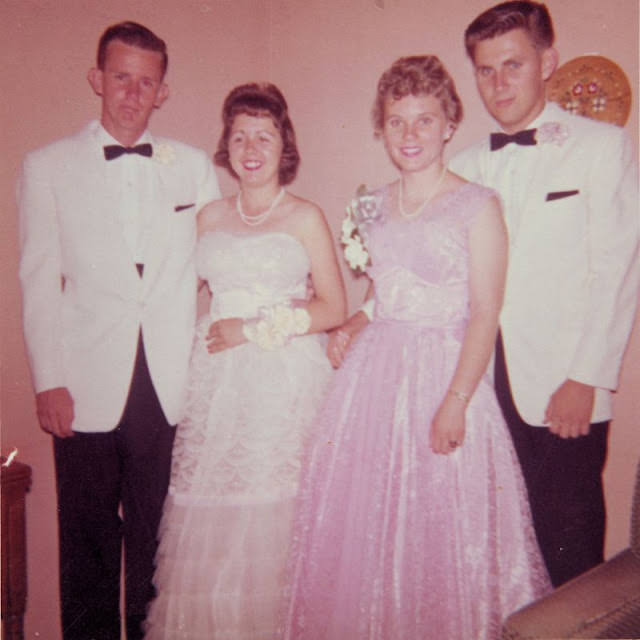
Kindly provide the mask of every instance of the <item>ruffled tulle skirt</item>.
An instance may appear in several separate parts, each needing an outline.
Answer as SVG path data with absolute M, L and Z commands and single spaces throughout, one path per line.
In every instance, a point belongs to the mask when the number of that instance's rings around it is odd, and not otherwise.
M 489 381 L 484 378 L 467 408 L 465 443 L 451 455 L 435 455 L 429 448 L 429 424 L 445 393 L 458 359 L 460 339 L 450 332 L 390 322 L 374 322 L 360 335 L 344 365 L 333 379 L 327 398 L 315 426 L 303 469 L 288 570 L 288 592 L 280 632 L 286 639 L 361 640 L 480 640 L 499 637 L 501 622 L 509 613 L 546 592 L 550 585 L 536 542 L 522 477 L 509 435 Z
M 203 337 L 209 322 L 205 322 L 199 327 L 193 355 L 188 403 L 185 416 L 176 433 L 171 483 L 162 518 L 154 581 L 158 594 L 148 611 L 146 638 L 153 640 L 274 639 L 278 609 L 281 603 L 287 549 L 289 544 L 294 500 L 298 487 L 302 446 L 332 371 L 317 336 L 302 336 L 277 351 L 265 351 L 250 342 L 212 356 L 206 350 Z

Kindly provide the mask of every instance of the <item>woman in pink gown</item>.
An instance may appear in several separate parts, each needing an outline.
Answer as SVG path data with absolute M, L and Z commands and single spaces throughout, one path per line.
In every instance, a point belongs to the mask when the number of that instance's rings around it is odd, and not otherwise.
M 375 127 L 401 176 L 397 181 L 352 203 L 352 217 L 342 228 L 348 259 L 370 261 L 365 270 L 371 281 L 365 306 L 331 336 L 328 355 L 338 370 L 313 431 L 313 439 L 307 451 L 294 526 L 287 601 L 282 630 L 285 639 L 364 640 L 480 640 L 498 637 L 503 618 L 550 588 L 536 542 L 520 469 L 486 369 L 494 346 L 505 278 L 507 241 L 496 193 L 448 172 L 442 154 L 463 113 L 453 82 L 436 56 L 417 56 L 398 60 L 381 78 L 373 114 Z

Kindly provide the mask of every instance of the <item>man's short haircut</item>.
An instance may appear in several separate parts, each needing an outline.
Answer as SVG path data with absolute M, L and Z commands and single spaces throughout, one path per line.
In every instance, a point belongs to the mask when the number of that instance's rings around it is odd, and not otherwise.
M 491 8 L 479 15 L 467 28 L 465 32 L 465 45 L 467 53 L 473 61 L 477 42 L 501 35 L 515 29 L 524 29 L 530 36 L 535 46 L 540 49 L 546 49 L 552 46 L 554 42 L 554 32 L 551 17 L 547 8 L 544 4 L 527 0 L 518 0 L 501 3 Z
M 164 78 L 168 65 L 168 56 L 166 43 L 147 28 L 140 24 L 130 21 L 120 22 L 107 28 L 100 38 L 97 51 L 97 66 L 100 70 L 104 70 L 108 44 L 114 40 L 118 40 L 128 45 L 135 46 L 147 50 L 158 52 L 162 54 L 162 75 Z

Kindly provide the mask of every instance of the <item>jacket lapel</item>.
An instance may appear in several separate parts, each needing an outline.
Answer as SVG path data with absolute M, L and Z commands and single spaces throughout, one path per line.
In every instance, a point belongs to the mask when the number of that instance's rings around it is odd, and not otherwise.
M 133 287 L 137 287 L 139 278 L 131 254 L 124 237 L 123 226 L 119 211 L 119 202 L 116 196 L 118 188 L 110 178 L 102 148 L 103 144 L 100 138 L 100 123 L 94 120 L 78 134 L 77 155 L 69 165 L 73 169 L 74 181 L 77 180 L 77 167 L 81 167 L 81 172 L 83 183 L 80 188 L 75 184 L 76 191 L 87 198 L 87 202 L 78 204 L 76 216 L 89 217 L 92 230 L 91 235 L 85 234 L 77 241 L 90 242 L 91 237 L 96 244 L 94 249 L 97 255 L 105 256 L 102 260 L 96 260 L 96 266 L 103 264 L 108 273 L 103 276 L 110 277 L 121 286 L 124 282 Z M 82 229 L 84 225 L 80 225 L 78 229 Z
M 152 158 L 154 169 L 152 173 L 152 187 L 150 192 L 149 215 L 145 244 L 145 263 L 144 284 L 143 288 L 146 293 L 150 290 L 162 266 L 170 241 L 170 232 L 169 225 L 172 212 L 172 195 L 173 191 L 171 187 L 172 175 L 171 171 L 176 169 L 169 165 L 163 164 Z M 153 140 L 155 155 L 158 144 L 157 140 Z

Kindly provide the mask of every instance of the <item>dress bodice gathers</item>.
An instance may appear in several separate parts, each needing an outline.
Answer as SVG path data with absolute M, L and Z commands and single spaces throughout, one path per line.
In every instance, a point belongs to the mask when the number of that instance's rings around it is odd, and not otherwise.
M 304 248 L 298 239 L 289 234 L 281 232 L 268 232 L 260 234 L 243 234 L 223 232 L 207 232 L 200 238 L 196 252 L 196 264 L 199 277 L 208 281 L 213 296 L 209 313 L 212 320 L 228 317 L 255 317 L 261 307 L 265 307 L 307 297 L 307 285 L 310 261 Z
M 376 315 L 378 320 L 401 322 L 427 327 L 450 329 L 462 329 L 467 323 L 469 312 L 468 298 L 469 264 L 468 227 L 478 210 L 478 201 L 493 192 L 478 185 L 469 183 L 443 196 L 432 205 L 424 215 L 410 221 L 389 218 L 389 189 L 382 190 L 382 215 L 370 230 L 368 246 L 372 264 L 367 271 L 375 283 Z

